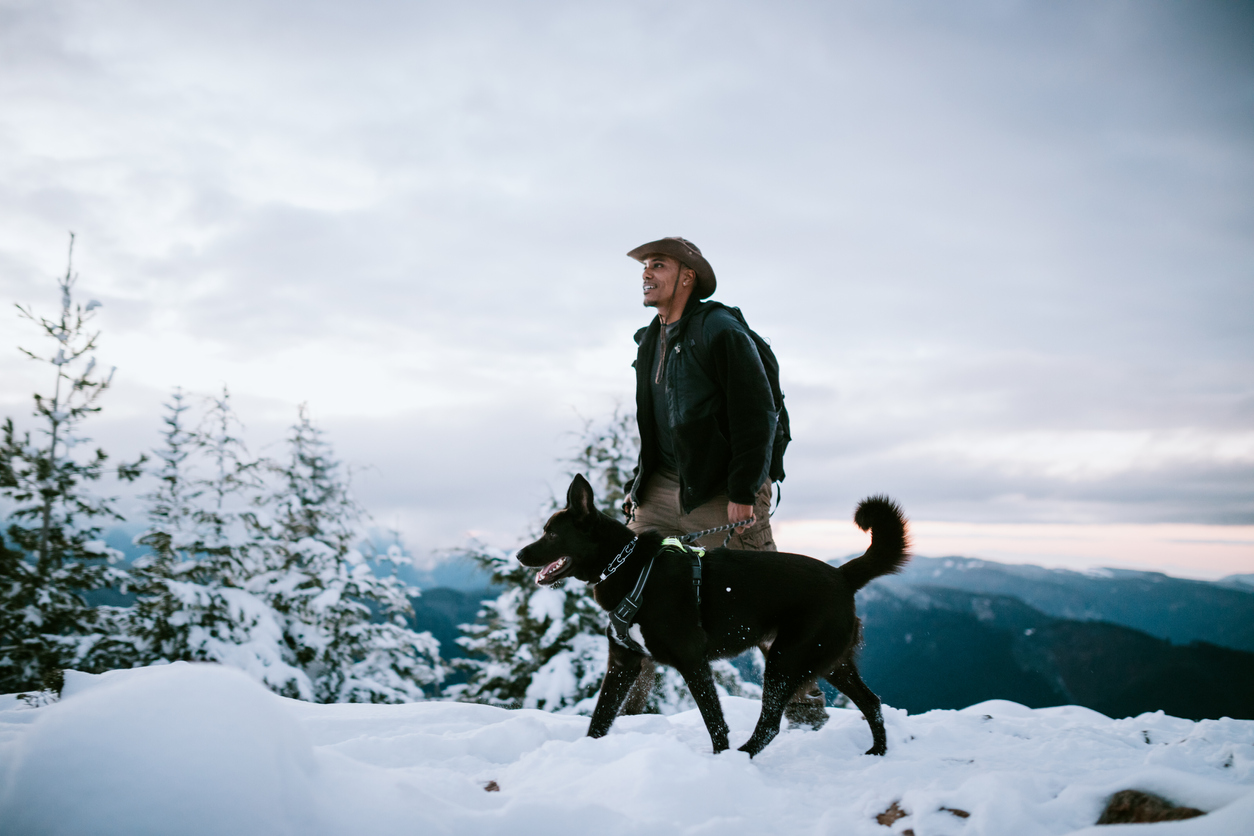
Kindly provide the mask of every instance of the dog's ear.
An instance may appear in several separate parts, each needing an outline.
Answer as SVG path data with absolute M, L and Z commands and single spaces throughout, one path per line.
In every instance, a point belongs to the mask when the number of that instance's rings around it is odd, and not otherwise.
M 576 474 L 568 490 L 567 507 L 580 519 L 594 516 L 597 512 L 592 487 L 581 474 Z

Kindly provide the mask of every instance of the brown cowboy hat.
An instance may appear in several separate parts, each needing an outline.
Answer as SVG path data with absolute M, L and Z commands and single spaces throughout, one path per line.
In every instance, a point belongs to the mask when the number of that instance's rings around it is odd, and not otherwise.
M 714 293 L 716 288 L 716 278 L 712 267 L 704 257 L 698 247 L 682 237 L 667 237 L 638 246 L 628 252 L 628 256 L 642 262 L 648 255 L 657 254 L 669 256 L 681 262 L 695 272 L 697 277 L 695 292 L 698 299 L 705 299 Z

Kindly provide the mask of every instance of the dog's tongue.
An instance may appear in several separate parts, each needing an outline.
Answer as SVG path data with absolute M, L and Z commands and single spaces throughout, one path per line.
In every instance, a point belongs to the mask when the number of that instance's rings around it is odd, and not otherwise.
M 566 566 L 569 561 L 569 557 L 563 557 L 542 568 L 537 574 L 535 579 L 538 584 L 543 584 L 552 576 L 560 572 Z

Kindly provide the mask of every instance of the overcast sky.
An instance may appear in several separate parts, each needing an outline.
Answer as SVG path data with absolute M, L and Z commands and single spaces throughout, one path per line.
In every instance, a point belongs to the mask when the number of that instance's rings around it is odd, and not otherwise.
M 777 350 L 793 424 L 782 519 L 846 519 L 858 497 L 886 491 L 920 521 L 1254 524 L 1254 4 L 1238 2 L 683 3 L 83 2 L 0 0 L 0 299 L 53 311 L 68 229 L 77 232 L 81 294 L 103 301 L 100 360 L 120 368 L 91 435 L 124 458 L 156 444 L 160 402 L 175 385 L 206 393 L 228 383 L 256 445 L 278 437 L 304 401 L 357 473 L 358 493 L 382 524 L 402 528 L 416 549 L 456 545 L 469 529 L 508 544 L 535 519 L 581 416 L 599 418 L 633 399 L 632 333 L 652 315 L 640 306 L 639 267 L 623 253 L 656 236 L 683 235 L 700 245 L 719 274 L 718 300 L 738 306 Z M 15 351 L 38 340 L 11 312 L 0 316 L 0 412 L 20 419 L 49 376 Z

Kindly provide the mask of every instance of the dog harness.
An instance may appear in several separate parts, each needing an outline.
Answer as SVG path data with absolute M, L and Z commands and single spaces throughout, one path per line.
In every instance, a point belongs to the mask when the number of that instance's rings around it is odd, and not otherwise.
M 649 655 L 646 649 L 628 633 L 641 606 L 643 591 L 657 556 L 669 548 L 684 552 L 690 558 L 694 591 L 696 595 L 698 627 L 700 623 L 700 585 L 702 574 L 701 559 L 705 554 L 705 549 L 698 547 L 688 546 L 676 538 L 665 538 L 662 542 L 662 547 L 647 563 L 640 574 L 634 587 L 610 613 L 610 622 L 606 632 L 611 641 L 625 648 L 642 655 Z M 634 549 L 637 539 L 633 539 L 598 578 L 598 583 L 604 580 L 622 565 Z

